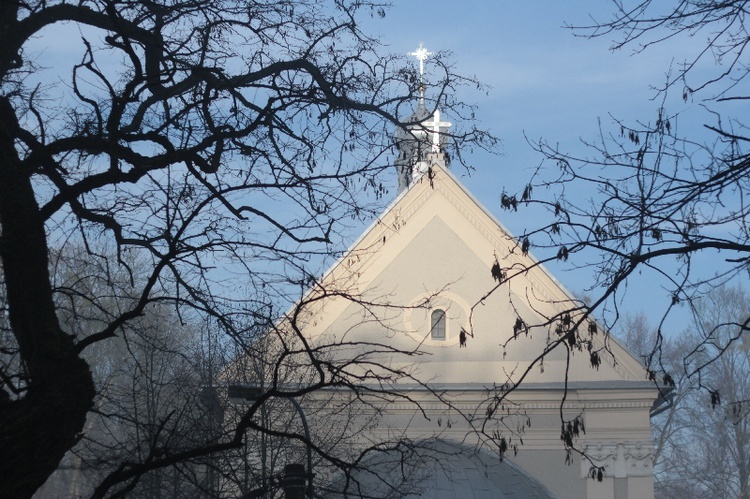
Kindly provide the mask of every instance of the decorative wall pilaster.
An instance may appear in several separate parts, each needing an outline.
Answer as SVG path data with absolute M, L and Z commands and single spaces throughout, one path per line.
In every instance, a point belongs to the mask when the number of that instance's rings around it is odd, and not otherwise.
M 653 474 L 654 447 L 651 441 L 644 442 L 635 442 L 624 445 L 624 454 L 627 471 L 626 472 L 627 476 L 649 476 Z
M 589 477 L 592 464 L 605 468 L 605 477 L 623 478 L 637 476 L 649 476 L 653 474 L 653 445 L 651 441 L 611 442 L 588 442 L 582 446 L 586 456 L 590 458 L 591 462 L 586 459 L 581 459 L 581 477 Z

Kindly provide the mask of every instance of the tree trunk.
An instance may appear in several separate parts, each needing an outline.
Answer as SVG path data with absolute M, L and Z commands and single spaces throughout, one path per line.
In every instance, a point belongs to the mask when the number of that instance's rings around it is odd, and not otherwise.
M 48 478 L 68 450 L 77 442 L 95 395 L 94 385 L 88 365 L 77 354 L 73 338 L 63 333 L 56 316 L 48 267 L 48 251 L 44 222 L 40 216 L 31 181 L 31 172 L 22 168 L 15 146 L 18 124 L 13 110 L 7 98 L 0 98 L 0 215 L 0 256 L 4 272 L 10 324 L 19 348 L 24 379 L 16 385 L 23 390 L 19 396 L 5 399 L 0 408 L 0 498 L 29 498 Z

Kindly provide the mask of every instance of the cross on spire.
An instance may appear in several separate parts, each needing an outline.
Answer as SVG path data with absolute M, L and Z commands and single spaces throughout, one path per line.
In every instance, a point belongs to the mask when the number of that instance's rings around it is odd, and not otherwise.
M 453 124 L 445 121 L 441 121 L 440 117 L 440 113 L 439 109 L 436 109 L 433 115 L 433 119 L 425 123 L 425 127 L 426 126 L 432 129 L 432 152 L 440 152 L 440 134 L 449 128 Z
M 421 84 L 424 73 L 424 62 L 432 53 L 427 51 L 422 42 L 420 44 L 417 50 L 408 54 L 409 55 L 416 57 L 419 62 L 420 66 L 420 82 Z
M 421 42 L 416 51 L 407 53 L 419 60 L 419 104 L 415 112 L 405 120 L 405 126 L 397 131 L 396 137 L 399 154 L 396 163 L 399 185 L 399 192 L 404 191 L 433 166 L 448 168 L 450 163 L 450 158 L 443 148 L 444 142 L 452 123 L 442 120 L 437 104 L 431 113 L 425 106 L 425 86 L 424 82 L 425 62 L 433 53 L 428 51 Z
M 424 46 L 421 41 L 417 50 L 408 54 L 409 55 L 416 57 L 419 62 L 420 72 L 419 93 L 420 91 L 420 102 L 423 103 L 424 101 L 424 84 L 423 80 L 424 74 L 424 63 L 427 58 L 432 55 L 432 52 L 428 52 Z

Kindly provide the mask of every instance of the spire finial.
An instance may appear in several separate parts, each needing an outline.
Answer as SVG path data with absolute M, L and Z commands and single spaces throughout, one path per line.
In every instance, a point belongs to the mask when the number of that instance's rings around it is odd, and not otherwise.
M 396 141 L 399 153 L 395 163 L 398 175 L 399 193 L 404 191 L 433 166 L 448 168 L 450 163 L 450 158 L 443 146 L 447 144 L 449 136 L 448 130 L 452 123 L 442 120 L 440 111 L 436 106 L 431 113 L 425 106 L 425 86 L 424 81 L 425 61 L 432 55 L 421 42 L 417 50 L 407 55 L 416 57 L 419 62 L 419 105 L 413 114 L 406 118 L 404 125 L 396 133 Z
M 419 88 L 420 94 L 420 102 L 424 102 L 424 84 L 423 80 L 424 70 L 424 62 L 432 53 L 427 51 L 422 42 L 420 44 L 417 50 L 408 54 L 409 55 L 416 57 L 419 62 L 420 72 L 420 84 Z

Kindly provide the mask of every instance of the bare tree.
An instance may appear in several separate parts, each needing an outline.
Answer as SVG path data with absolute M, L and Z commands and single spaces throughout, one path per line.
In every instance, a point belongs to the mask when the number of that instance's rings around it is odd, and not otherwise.
M 747 381 L 750 376 L 750 357 L 742 323 L 748 314 L 748 295 L 742 288 L 721 286 L 713 290 L 696 302 L 697 320 L 678 337 L 663 344 L 664 363 L 675 375 L 675 386 L 666 394 L 668 401 L 652 418 L 656 447 L 654 455 L 655 486 L 658 498 L 696 498 L 711 494 L 727 497 L 748 497 L 748 452 L 750 448 L 750 436 L 747 416 L 750 391 Z M 656 334 L 642 313 L 635 316 L 626 316 L 620 328 L 629 347 L 646 359 L 650 354 Z M 708 404 L 705 399 L 705 388 L 721 397 Z
M 614 14 L 610 20 L 594 20 L 590 25 L 572 27 L 576 35 L 589 37 L 616 36 L 613 48 L 634 47 L 635 57 L 667 39 L 703 38 L 692 57 L 665 71 L 666 84 L 656 89 L 658 99 L 653 114 L 630 124 L 613 117 L 610 125 L 602 122 L 600 137 L 583 141 L 584 153 L 570 153 L 570 146 L 541 140 L 532 144 L 545 158 L 521 193 L 503 193 L 502 207 L 513 210 L 543 210 L 549 214 L 541 225 L 528 227 L 517 243 L 521 251 L 533 250 L 543 263 L 553 261 L 591 270 L 591 279 L 586 291 L 590 297 L 586 304 L 574 301 L 555 321 L 570 315 L 574 327 L 583 326 L 593 313 L 612 329 L 620 318 L 622 305 L 629 291 L 647 281 L 652 289 L 663 288 L 663 306 L 650 309 L 649 314 L 658 314 L 656 333 L 645 361 L 653 379 L 665 387 L 674 384 L 674 372 L 662 351 L 665 335 L 673 326 L 673 317 L 686 308 L 697 318 L 696 305 L 702 296 L 721 285 L 746 278 L 750 261 L 750 236 L 747 197 L 750 192 L 750 160 L 746 149 L 749 137 L 740 106 L 750 95 L 745 50 L 748 40 L 744 2 L 725 2 L 681 0 L 662 2 L 648 1 L 612 2 Z M 689 118 L 668 109 L 676 90 L 683 103 L 694 104 Z M 701 110 L 705 125 L 697 134 L 688 122 Z M 521 268 L 502 276 L 510 278 L 524 273 Z M 750 316 L 742 324 L 746 329 Z
M 594 19 L 588 26 L 571 26 L 575 34 L 587 37 L 616 36 L 612 49 L 632 48 L 636 56 L 667 40 L 701 39 L 693 55 L 664 70 L 664 84 L 655 89 L 657 106 L 652 115 L 630 123 L 612 116 L 610 125 L 602 123 L 599 137 L 583 141 L 584 153 L 569 153 L 571 147 L 543 140 L 531 144 L 546 158 L 520 193 L 503 192 L 501 203 L 506 210 L 543 210 L 549 213 L 544 224 L 529 227 L 517 242 L 520 252 L 534 251 L 542 263 L 554 261 L 579 269 L 591 269 L 587 303 L 571 300 L 562 312 L 541 324 L 520 324 L 525 328 L 561 324 L 551 348 L 567 349 L 576 344 L 589 350 L 594 368 L 608 348 L 596 348 L 585 334 L 588 319 L 595 313 L 611 329 L 622 319 L 621 307 L 639 285 L 647 279 L 651 288 L 664 290 L 663 307 L 651 306 L 648 314 L 658 314 L 654 333 L 635 338 L 651 378 L 660 388 L 662 397 L 672 397 L 674 404 L 654 421 L 662 433 L 657 449 L 662 462 L 657 472 L 662 492 L 675 485 L 671 493 L 689 495 L 705 490 L 723 490 L 725 495 L 744 494 L 741 464 L 728 462 L 729 434 L 742 427 L 746 415 L 740 411 L 731 432 L 709 441 L 688 433 L 691 425 L 708 425 L 720 411 L 711 410 L 727 402 L 727 393 L 735 407 L 736 390 L 725 383 L 736 376 L 719 371 L 726 362 L 737 364 L 729 348 L 732 341 L 721 340 L 705 328 L 703 336 L 686 333 L 672 322 L 678 311 L 689 310 L 698 325 L 706 318 L 706 304 L 723 286 L 744 281 L 750 268 L 750 236 L 747 197 L 750 192 L 750 162 L 747 150 L 749 137 L 742 107 L 750 94 L 748 84 L 746 2 L 636 0 L 632 2 L 613 1 L 611 19 Z M 686 463 L 723 448 L 725 455 L 712 458 L 720 469 L 701 477 L 722 482 L 721 488 L 673 478 L 682 458 Z M 735 341 L 748 332 L 750 313 L 738 309 L 731 317 Z M 524 275 L 526 268 L 498 268 L 500 282 Z M 697 115 L 705 122 L 701 131 L 690 125 Z M 700 409 L 691 408 L 700 399 Z
M 208 397 L 212 370 L 218 373 L 226 359 L 217 354 L 217 336 L 193 318 L 179 316 L 169 304 L 154 302 L 139 316 L 121 327 L 117 336 L 105 342 L 98 342 L 82 353 L 88 363 L 98 392 L 78 444 L 68 452 L 55 473 L 35 497 L 83 497 L 91 494 L 100 481 L 126 461 L 144 461 L 152 450 L 155 441 L 172 451 L 194 447 L 220 433 L 221 420 L 211 427 L 214 397 Z M 115 267 L 108 271 L 100 267 L 116 257 L 90 260 L 84 248 L 71 246 L 69 254 L 55 252 L 52 256 L 53 285 L 62 301 L 56 304 L 61 325 L 65 331 L 77 337 L 84 337 L 95 332 L 110 319 L 108 313 L 125 307 L 137 298 L 127 293 L 132 290 L 128 274 Z M 205 494 L 209 489 L 205 462 L 187 461 L 168 469 L 156 469 L 147 474 L 128 493 L 128 497 L 192 497 Z M 127 263 L 134 272 L 143 272 L 146 268 L 133 260 Z M 118 290 L 117 295 L 107 295 L 112 287 Z M 98 252 L 105 256 L 108 250 L 102 247 Z M 95 303 L 89 299 L 93 296 L 98 297 Z
M 387 168 L 393 130 L 410 111 L 419 85 L 415 70 L 400 58 L 379 56 L 377 42 L 358 30 L 356 15 L 385 15 L 379 2 L 235 1 L 191 0 L 168 2 L 89 0 L 78 2 L 24 0 L 0 3 L 0 202 L 2 289 L 11 338 L 2 348 L 10 361 L 3 363 L 0 396 L 0 496 L 29 497 L 55 469 L 65 453 L 78 442 L 98 393 L 85 353 L 95 345 L 117 336 L 153 304 L 172 307 L 178 317 L 208 317 L 240 344 L 251 342 L 249 324 L 273 325 L 284 308 L 311 282 L 318 259 L 335 249 L 344 221 L 365 217 L 385 191 L 378 175 Z M 98 486 L 94 495 L 124 495 L 144 473 L 238 447 L 262 401 L 251 406 L 230 435 L 205 440 L 190 449 L 170 446 L 170 439 L 151 438 L 148 452 L 120 463 Z M 65 253 L 72 241 L 86 249 L 80 256 L 98 264 L 105 276 L 122 272 L 130 279 L 125 291 L 120 280 L 103 280 L 104 287 L 88 290 L 84 284 L 55 288 L 50 278 L 50 247 Z M 56 26 L 80 41 L 77 62 L 56 59 L 48 69 L 35 64 L 31 40 L 45 40 Z M 100 321 L 95 331 L 82 334 L 64 328 L 58 309 L 68 295 L 81 296 Z M 450 92 L 461 82 L 439 56 L 433 59 L 435 92 L 429 104 L 460 116 L 463 111 Z M 297 328 L 291 330 L 298 358 L 306 358 L 309 366 L 300 395 L 326 386 L 330 380 Z M 487 136 L 471 129 L 454 136 L 464 144 L 492 142 Z M 117 259 L 97 252 L 106 240 Z M 133 271 L 131 260 L 146 266 L 147 273 Z
M 750 374 L 750 356 L 743 324 L 749 314 L 747 293 L 739 287 L 720 287 L 703 297 L 696 305 L 699 318 L 691 329 L 684 333 L 676 350 L 681 354 L 674 357 L 679 370 L 674 405 L 660 440 L 665 442 L 665 450 L 658 476 L 658 486 L 665 497 L 701 497 L 710 492 L 726 497 L 750 497 L 749 479 L 750 475 L 750 422 L 747 417 L 750 398 L 750 388 L 747 381 Z M 704 397 L 705 390 L 717 394 L 711 404 L 707 404 Z
M 521 376 L 521 380 L 555 351 L 570 357 L 574 351 L 589 355 L 593 370 L 613 354 L 607 342 L 594 341 L 603 324 L 606 332 L 618 326 L 623 304 L 641 284 L 663 291 L 663 306 L 654 303 L 648 314 L 657 314 L 655 333 L 642 353 L 649 377 L 666 397 L 683 374 L 667 346 L 670 329 L 679 335 L 683 326 L 673 326 L 676 312 L 687 309 L 696 320 L 700 315 L 699 303 L 706 294 L 723 285 L 744 280 L 750 269 L 750 204 L 750 157 L 746 149 L 750 139 L 742 105 L 750 96 L 746 47 L 749 41 L 746 11 L 747 2 L 614 0 L 612 20 L 593 20 L 589 26 L 573 26 L 574 34 L 587 37 L 615 36 L 614 49 L 633 47 L 637 55 L 668 39 L 686 40 L 690 37 L 705 40 L 691 57 L 653 78 L 667 82 L 655 90 L 657 97 L 654 113 L 631 124 L 612 116 L 611 125 L 602 122 L 599 136 L 583 142 L 583 152 L 574 153 L 572 146 L 542 139 L 531 144 L 543 158 L 525 186 L 517 192 L 502 191 L 500 205 L 509 212 L 520 212 L 531 222 L 517 240 L 514 251 L 525 255 L 532 251 L 538 259 L 529 264 L 506 264 L 496 258 L 492 271 L 497 284 L 480 300 L 503 291 L 506 283 L 525 279 L 532 267 L 552 262 L 578 271 L 591 270 L 585 301 L 570 297 L 552 314 L 538 317 L 531 323 L 519 313 L 508 346 L 531 331 L 550 332 L 546 346 Z M 695 105 L 706 123 L 696 136 L 688 118 L 668 108 L 676 100 Z M 569 452 L 585 453 L 576 447 L 577 419 L 560 411 L 562 439 Z M 719 386 L 699 383 L 706 407 L 724 400 Z M 520 384 L 511 383 L 495 400 L 499 407 Z M 750 314 L 737 321 L 737 334 L 748 332 Z M 692 348 L 680 347 L 684 356 L 702 347 L 701 341 L 691 336 Z M 695 366 L 694 376 L 711 364 L 712 358 Z M 723 354 L 723 349 L 708 349 L 714 360 Z M 534 303 L 538 296 L 527 296 L 527 302 Z M 592 474 L 601 477 L 600 469 L 592 468 Z
M 700 402 L 696 397 L 695 384 L 682 368 L 683 348 L 689 341 L 666 339 L 662 346 L 663 360 L 669 371 L 674 373 L 674 386 L 662 391 L 663 400 L 659 401 L 658 409 L 652 413 L 651 422 L 654 441 L 654 474 L 656 497 L 701 497 L 696 480 L 685 475 L 680 479 L 675 479 L 681 462 L 680 456 L 686 456 L 700 451 L 686 436 L 689 427 L 697 427 L 703 421 L 693 420 L 692 405 Z M 635 315 L 625 314 L 618 325 L 617 334 L 634 354 L 645 361 L 650 355 L 658 332 L 652 327 L 647 316 L 643 311 Z M 702 470 L 694 469 L 694 473 L 704 475 Z M 691 336 L 692 332 L 685 335 Z

